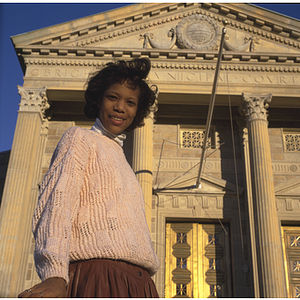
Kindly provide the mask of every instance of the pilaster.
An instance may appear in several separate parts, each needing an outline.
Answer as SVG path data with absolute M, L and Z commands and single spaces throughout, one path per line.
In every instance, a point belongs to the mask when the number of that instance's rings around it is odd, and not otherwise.
M 21 98 L 14 138 L 7 172 L 6 181 L 4 189 L 0 214 L 0 289 L 1 297 L 16 297 L 20 291 L 24 290 L 24 283 L 26 274 L 28 254 L 30 250 L 32 234 L 31 231 L 31 219 L 35 208 L 38 195 L 38 185 L 40 174 L 40 169 L 47 129 L 47 122 L 46 111 L 49 107 L 45 88 L 26 88 L 18 86 Z
M 287 297 L 286 285 L 284 275 L 284 265 L 281 242 L 281 237 L 280 228 L 277 216 L 271 159 L 270 145 L 268 131 L 267 113 L 268 103 L 271 102 L 272 95 L 257 95 L 243 94 L 243 103 L 240 108 L 240 112 L 246 119 L 249 138 L 249 151 L 251 170 L 252 189 L 253 201 L 253 217 L 255 232 L 258 277 L 260 297 Z
M 132 167 L 142 188 L 145 204 L 145 212 L 148 226 L 151 231 L 151 222 L 152 200 L 152 191 L 153 175 L 152 170 L 153 166 L 153 130 L 154 116 L 155 108 L 153 108 L 149 116 L 144 120 L 145 124 L 143 127 L 136 128 L 134 132 L 133 149 L 133 160 Z

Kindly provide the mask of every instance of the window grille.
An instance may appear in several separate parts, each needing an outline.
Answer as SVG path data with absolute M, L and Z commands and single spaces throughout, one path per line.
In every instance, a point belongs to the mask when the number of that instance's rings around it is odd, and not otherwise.
M 300 132 L 284 132 L 284 137 L 285 151 L 288 152 L 300 152 Z
M 197 128 L 181 127 L 180 130 L 180 148 L 191 149 L 196 149 L 203 148 L 204 144 L 205 130 L 205 128 L 201 129 L 202 128 Z M 205 149 L 214 149 L 215 147 L 215 136 L 214 138 L 215 133 L 214 128 L 212 128 L 208 137 L 207 142 L 207 148 Z

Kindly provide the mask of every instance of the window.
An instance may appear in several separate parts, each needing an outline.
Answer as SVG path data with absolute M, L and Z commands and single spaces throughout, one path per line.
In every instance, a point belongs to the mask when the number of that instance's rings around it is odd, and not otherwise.
M 180 148 L 191 149 L 203 148 L 204 139 L 205 135 L 205 128 L 197 127 L 190 127 L 180 126 Z M 207 149 L 214 149 L 216 145 L 215 138 L 215 130 L 212 126 L 210 133 L 207 140 Z
M 300 152 L 300 132 L 298 129 L 297 131 L 293 130 L 284 130 L 283 135 L 284 139 L 284 143 L 285 151 L 288 152 Z

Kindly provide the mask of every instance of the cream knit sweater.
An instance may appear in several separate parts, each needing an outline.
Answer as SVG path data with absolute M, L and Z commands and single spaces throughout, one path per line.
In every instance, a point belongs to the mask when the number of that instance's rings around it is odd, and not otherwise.
M 94 258 L 104 258 L 127 261 L 145 268 L 153 276 L 159 268 L 159 262 L 153 248 L 144 212 L 144 202 L 141 188 L 131 168 L 127 162 L 120 144 L 100 131 L 88 130 L 77 127 L 71 127 L 62 137 L 53 155 L 48 173 L 47 173 L 41 186 L 38 204 L 33 217 L 33 231 L 36 242 L 34 257 L 38 274 L 42 280 L 52 277 L 63 277 L 68 283 L 68 270 L 69 262 Z

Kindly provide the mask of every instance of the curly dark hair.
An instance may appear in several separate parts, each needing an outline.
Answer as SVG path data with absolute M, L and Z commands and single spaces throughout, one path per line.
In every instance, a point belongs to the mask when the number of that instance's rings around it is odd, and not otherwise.
M 145 80 L 151 69 L 151 63 L 149 59 L 145 58 L 141 58 L 139 59 L 135 59 L 128 61 L 120 60 L 116 62 L 110 62 L 102 69 L 93 74 L 88 80 L 85 95 L 86 104 L 84 110 L 85 116 L 90 119 L 96 119 L 99 115 L 99 109 L 98 104 L 101 103 L 104 93 L 110 86 L 116 83 L 123 84 L 127 79 L 131 89 L 139 88 L 140 92 L 136 116 L 130 126 L 126 130 L 127 132 L 131 131 L 137 127 L 140 127 L 144 125 L 144 118 L 148 116 L 150 112 L 150 107 L 154 104 L 158 90 L 156 85 L 149 86 Z

